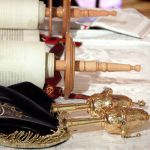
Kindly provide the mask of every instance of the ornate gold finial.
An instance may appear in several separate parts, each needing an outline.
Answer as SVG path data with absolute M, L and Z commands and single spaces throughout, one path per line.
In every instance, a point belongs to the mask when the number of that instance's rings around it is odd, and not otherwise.
M 65 124 L 67 128 L 73 126 L 77 126 L 89 124 L 97 124 L 104 128 L 108 133 L 114 134 L 118 134 L 122 136 L 124 138 L 138 137 L 142 135 L 139 133 L 135 134 L 137 135 L 131 134 L 133 129 L 141 127 L 145 122 L 149 120 L 149 116 L 147 112 L 141 109 L 135 108 L 127 108 L 113 107 L 115 108 L 111 108 L 105 109 L 100 115 L 99 113 L 99 118 L 73 118 L 67 119 L 65 120 Z
M 145 102 L 143 101 L 134 102 L 128 97 L 124 95 L 117 95 L 113 94 L 113 90 L 110 88 L 106 88 L 105 90 L 100 93 L 93 94 L 93 95 L 88 98 L 86 104 L 84 103 L 80 103 L 62 104 L 54 104 L 52 105 L 52 109 L 54 112 L 63 111 L 70 111 L 70 112 L 74 111 L 83 110 L 87 110 L 89 114 L 94 117 L 98 117 L 100 112 L 104 109 L 113 107 L 117 106 L 122 107 L 132 107 L 133 105 L 137 105 L 141 107 L 144 106 L 145 106 Z
M 135 108 L 125 108 L 116 107 L 108 109 L 107 108 L 104 112 L 103 110 L 103 120 L 105 117 L 105 124 L 103 126 L 109 133 L 114 134 L 119 134 L 123 137 L 125 138 L 138 137 L 142 135 L 139 133 L 138 133 L 135 135 L 131 135 L 132 130 L 134 130 L 136 128 L 142 127 L 142 125 L 146 122 L 144 121 L 148 121 L 150 116 L 147 112 L 141 109 Z M 101 117 L 101 114 L 100 115 Z
M 65 141 L 69 139 L 70 135 L 68 128 L 68 127 L 75 126 L 90 124 L 97 124 L 104 128 L 108 133 L 113 134 L 118 134 L 125 138 L 137 137 L 141 136 L 140 132 L 135 135 L 131 135 L 131 130 L 142 126 L 145 122 L 145 121 L 149 120 L 150 115 L 145 111 L 141 109 L 133 108 L 124 108 L 116 107 L 112 108 L 106 109 L 103 112 L 103 118 L 69 118 L 69 120 L 66 112 L 62 112 L 62 116 L 61 114 L 60 116 L 63 121 L 63 125 L 61 121 L 60 122 L 60 126 L 58 127 L 58 131 L 52 134 L 43 136 L 43 135 L 31 133 L 29 130 L 29 132 L 21 131 L 17 131 L 11 134 L 6 134 L 0 133 L 0 141 L 1 145 L 2 145 L 19 148 L 43 148 L 52 146 Z

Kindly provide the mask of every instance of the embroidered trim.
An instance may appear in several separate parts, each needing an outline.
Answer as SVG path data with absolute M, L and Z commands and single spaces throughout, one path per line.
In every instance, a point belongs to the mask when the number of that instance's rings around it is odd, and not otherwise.
M 49 134 L 42 136 L 39 134 L 35 134 L 30 131 L 26 132 L 27 131 L 16 131 L 10 134 L 6 134 L 0 133 L 0 144 L 4 146 L 7 146 L 15 148 L 47 148 L 55 145 L 64 142 L 70 138 L 70 135 L 69 130 L 68 130 L 64 121 L 65 116 L 64 114 L 66 113 L 59 113 L 58 116 L 59 123 L 58 130 L 52 134 Z
M 18 111 L 17 111 L 15 107 L 10 105 L 6 103 L 2 103 L 4 104 L 0 103 L 0 116 L 11 116 L 15 117 L 13 116 L 21 118 L 23 115 L 23 113 Z
M 70 138 L 70 133 L 66 130 L 62 128 L 59 128 L 57 131 L 52 134 L 47 134 L 49 135 L 42 136 L 39 134 L 35 134 L 29 131 L 30 132 L 21 131 L 17 131 L 11 134 L 0 134 L 0 144 L 2 145 L 11 147 L 16 148 L 45 148 L 53 146 L 60 143 L 64 142 Z

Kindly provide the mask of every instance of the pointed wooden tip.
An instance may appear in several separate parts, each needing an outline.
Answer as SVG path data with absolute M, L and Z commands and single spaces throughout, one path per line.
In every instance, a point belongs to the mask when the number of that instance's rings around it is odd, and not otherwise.
M 117 15 L 117 11 L 112 11 L 111 10 L 110 15 L 115 16 Z
M 134 65 L 136 66 L 132 66 L 132 69 L 138 72 L 142 71 L 141 70 L 141 65 Z

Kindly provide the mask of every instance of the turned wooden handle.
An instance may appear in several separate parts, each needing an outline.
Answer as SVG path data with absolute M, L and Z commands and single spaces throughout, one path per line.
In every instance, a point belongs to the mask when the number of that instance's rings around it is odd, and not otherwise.
M 125 64 L 109 63 L 102 62 L 90 61 L 75 61 L 75 71 L 84 72 L 94 72 L 98 71 L 107 72 L 105 71 L 109 72 L 113 72 L 126 71 L 133 71 L 131 70 L 138 71 L 138 73 L 141 69 L 141 67 L 142 66 L 138 65 L 133 66 L 129 64 Z M 56 68 L 55 69 L 60 71 L 64 71 L 65 69 L 66 64 L 64 60 L 56 60 L 56 66 L 55 64 Z
M 98 10 L 94 9 L 89 9 L 75 8 L 71 8 L 71 17 L 75 18 L 82 17 L 94 17 L 103 16 L 107 16 L 111 15 L 112 16 L 116 16 L 117 12 L 115 11 L 100 10 L 96 9 Z M 63 16 L 63 8 L 61 7 L 53 7 L 52 10 L 53 17 L 58 17 L 62 18 Z M 45 16 L 48 17 L 50 16 L 50 13 L 49 8 L 46 8 Z
M 100 71 L 104 72 L 106 71 L 110 72 L 121 71 L 130 71 L 132 70 L 139 71 L 141 70 L 141 66 L 139 65 L 137 65 L 133 66 L 129 64 L 125 64 L 109 63 L 102 62 L 90 61 L 76 61 L 75 64 L 75 69 L 76 71 L 85 72 L 93 72 Z
M 80 17 L 94 17 L 103 16 L 107 16 L 111 15 L 112 16 L 116 16 L 117 12 L 115 11 L 102 10 L 98 9 L 90 9 L 76 8 L 71 8 L 71 17 L 77 18 Z
M 48 3 L 49 8 L 47 8 L 49 13 L 49 17 L 48 15 L 49 19 L 48 22 L 49 20 L 49 36 L 51 36 L 52 32 L 52 10 L 53 12 L 52 7 L 52 0 L 49 0 Z

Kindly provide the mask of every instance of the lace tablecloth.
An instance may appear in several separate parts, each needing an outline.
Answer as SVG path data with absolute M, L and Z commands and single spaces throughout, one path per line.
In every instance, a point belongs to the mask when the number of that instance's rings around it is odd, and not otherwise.
M 86 30 L 76 31 L 72 31 L 72 33 L 74 40 L 83 41 L 82 47 L 76 49 L 76 59 L 89 60 L 96 60 L 101 61 L 121 63 L 140 64 L 142 65 L 142 72 L 124 72 L 104 73 L 100 72 L 94 73 L 76 73 L 75 80 L 75 84 L 74 93 L 83 93 L 89 95 L 98 92 L 102 91 L 104 87 L 108 87 L 112 88 L 115 94 L 123 94 L 128 96 L 134 100 L 145 100 L 147 104 L 145 110 L 150 113 L 150 77 L 150 47 L 149 38 L 144 40 L 140 40 L 126 36 L 121 35 L 107 31 L 91 30 L 90 31 Z M 143 135 L 141 137 L 135 138 L 124 139 L 117 135 L 112 135 L 101 129 L 96 131 L 77 133 L 73 134 L 71 138 L 66 142 L 62 144 L 55 147 L 49 148 L 49 150 L 104 150 L 150 150 L 150 141 L 149 143 L 150 135 L 150 124 L 148 123 L 149 127 L 139 132 Z M 72 102 L 80 102 L 80 100 L 65 100 L 62 98 L 58 98 L 57 102 L 65 103 Z M 62 81 L 59 85 L 63 85 Z M 2 146 L 1 149 L 5 149 Z M 6 149 L 12 149 L 10 148 L 5 148 Z

